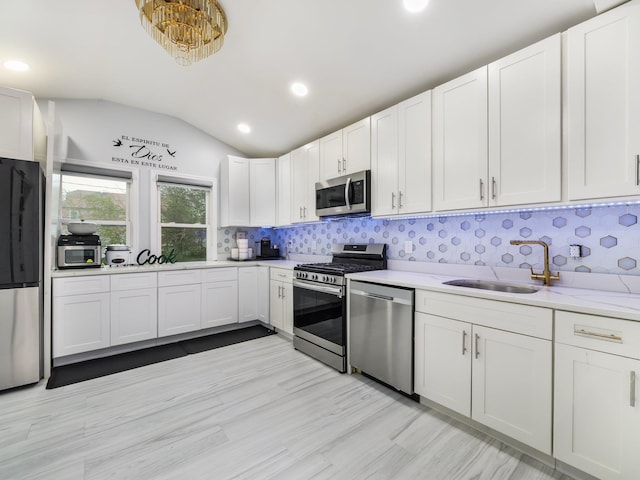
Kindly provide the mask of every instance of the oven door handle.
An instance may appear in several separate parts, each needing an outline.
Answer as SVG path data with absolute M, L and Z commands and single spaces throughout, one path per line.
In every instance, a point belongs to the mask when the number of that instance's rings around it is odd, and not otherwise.
M 338 297 L 339 298 L 343 298 L 343 291 L 342 287 L 335 286 L 331 286 L 319 284 L 302 280 L 294 279 L 293 282 L 293 286 L 296 287 L 319 292 L 323 293 L 327 293 Z

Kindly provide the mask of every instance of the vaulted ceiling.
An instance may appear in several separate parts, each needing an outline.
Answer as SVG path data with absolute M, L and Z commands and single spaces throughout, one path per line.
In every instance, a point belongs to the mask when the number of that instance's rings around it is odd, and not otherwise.
M 414 15 L 403 9 L 403 0 L 219 0 L 228 17 L 229 27 L 223 49 L 211 57 L 187 67 L 180 66 L 142 29 L 134 0 L 112 0 L 101 2 L 86 0 L 5 0 L 0 7 L 0 62 L 18 57 L 31 65 L 29 72 L 19 73 L 0 68 L 0 85 L 32 91 L 37 98 L 98 99 L 111 101 L 177 117 L 251 156 L 277 156 L 373 113 L 596 15 L 593 0 L 431 0 L 425 11 Z M 305 98 L 294 97 L 288 88 L 293 81 L 303 81 L 310 90 Z M 253 128 L 250 134 L 239 133 L 236 126 L 243 121 Z

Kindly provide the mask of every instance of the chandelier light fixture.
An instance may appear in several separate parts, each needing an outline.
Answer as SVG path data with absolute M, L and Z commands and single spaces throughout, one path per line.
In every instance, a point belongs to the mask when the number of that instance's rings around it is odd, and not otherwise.
M 179 65 L 186 66 L 203 59 L 217 52 L 222 48 L 228 25 L 224 11 L 216 0 L 135 0 L 140 14 L 141 24 L 152 37 L 157 42 L 174 58 Z

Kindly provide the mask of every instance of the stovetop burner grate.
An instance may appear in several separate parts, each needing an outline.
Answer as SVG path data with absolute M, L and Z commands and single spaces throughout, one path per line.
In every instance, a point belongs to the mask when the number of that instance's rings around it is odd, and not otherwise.
M 380 267 L 372 265 L 330 262 L 328 263 L 322 263 L 302 264 L 297 266 L 296 268 L 319 273 L 346 274 L 380 269 Z

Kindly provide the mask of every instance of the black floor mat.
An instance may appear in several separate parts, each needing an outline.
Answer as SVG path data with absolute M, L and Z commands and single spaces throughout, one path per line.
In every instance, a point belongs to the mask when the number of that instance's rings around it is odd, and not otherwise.
M 275 332 L 259 325 L 230 331 L 204 337 L 195 338 L 179 342 L 182 347 L 187 353 L 192 354 L 198 353 L 209 350 L 250 340 L 274 334 Z
M 276 332 L 259 325 L 202 337 L 111 356 L 52 368 L 52 373 L 47 383 L 46 389 L 51 389 L 120 372 L 197 353 L 270 335 Z

